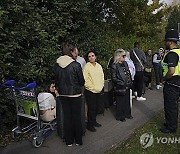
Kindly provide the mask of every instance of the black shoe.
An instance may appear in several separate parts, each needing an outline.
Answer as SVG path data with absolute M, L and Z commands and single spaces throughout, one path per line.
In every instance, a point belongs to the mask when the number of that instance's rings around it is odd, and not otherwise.
M 121 122 L 125 122 L 127 120 L 123 119 L 120 119 Z
M 93 127 L 88 127 L 87 125 L 87 130 L 91 131 L 92 132 L 96 132 L 96 129 Z
M 176 133 L 176 130 L 170 130 L 165 127 L 163 128 L 162 128 L 159 130 L 163 133 Z
M 125 118 L 129 119 L 133 119 L 133 117 L 132 116 L 128 116 Z
M 94 125 L 96 127 L 101 127 L 102 125 L 96 122 Z
M 148 87 L 149 90 L 153 90 L 153 88 L 152 87 Z
M 123 119 L 121 118 L 116 118 L 117 121 L 120 121 L 125 122 L 126 121 L 124 117 Z
M 120 121 L 125 122 L 126 121 L 124 117 L 124 119 L 118 118 L 116 118 L 117 121 Z

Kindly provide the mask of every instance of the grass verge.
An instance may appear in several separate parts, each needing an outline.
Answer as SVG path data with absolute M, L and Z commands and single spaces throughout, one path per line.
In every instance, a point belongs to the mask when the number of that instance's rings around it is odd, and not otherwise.
M 165 134 L 160 132 L 159 130 L 163 124 L 164 117 L 164 113 L 165 112 L 161 111 L 144 125 L 140 128 L 139 128 L 132 134 L 128 140 L 124 141 L 120 146 L 114 149 L 111 149 L 105 153 L 112 154 L 162 154 L 180 154 L 180 117 L 179 115 L 178 124 L 178 129 L 176 133 L 177 134 Z M 152 134 L 153 136 L 153 141 L 151 137 L 151 141 L 150 140 L 149 144 L 150 146 L 146 148 L 140 142 L 140 137 L 145 133 Z M 148 143 L 148 141 L 149 140 L 144 140 L 147 141 L 146 143 Z M 180 106 L 179 108 L 179 113 L 180 111 Z M 152 143 L 152 145 L 150 145 L 150 143 Z

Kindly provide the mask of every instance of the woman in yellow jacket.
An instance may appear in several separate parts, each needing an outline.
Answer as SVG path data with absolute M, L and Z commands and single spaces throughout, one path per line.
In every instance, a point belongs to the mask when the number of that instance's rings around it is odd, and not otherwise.
M 93 127 L 101 127 L 101 124 L 97 123 L 96 119 L 98 103 L 103 100 L 101 98 L 101 93 L 104 86 L 104 75 L 102 67 L 99 63 L 96 62 L 96 52 L 94 51 L 89 51 L 87 54 L 87 58 L 89 62 L 85 65 L 83 72 L 84 77 L 85 81 L 85 95 L 88 108 L 88 112 L 87 114 L 88 118 L 87 129 L 92 132 L 94 132 L 97 130 Z

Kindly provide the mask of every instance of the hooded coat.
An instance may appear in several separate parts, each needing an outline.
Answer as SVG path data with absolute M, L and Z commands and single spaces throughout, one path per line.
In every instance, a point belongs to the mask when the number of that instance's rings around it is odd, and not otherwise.
M 83 87 L 85 82 L 84 79 L 82 71 L 81 65 L 70 57 L 66 55 L 64 56 L 62 56 L 57 59 L 57 63 L 55 65 L 55 82 L 57 89 L 58 87 L 58 91 L 60 95 L 60 96 L 73 97 L 77 97 L 82 94 L 82 87 Z

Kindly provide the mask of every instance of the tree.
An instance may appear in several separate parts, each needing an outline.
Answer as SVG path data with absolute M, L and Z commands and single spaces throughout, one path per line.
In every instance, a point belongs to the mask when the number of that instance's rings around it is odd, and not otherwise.
M 172 9 L 169 14 L 168 21 L 167 20 L 168 23 L 166 29 L 166 30 L 171 29 L 179 30 L 178 29 L 178 23 L 180 23 L 180 5 L 174 5 L 176 6 L 172 6 L 171 9 Z

